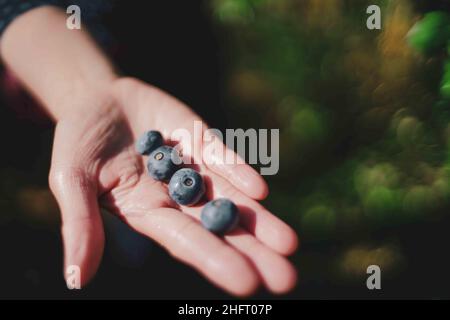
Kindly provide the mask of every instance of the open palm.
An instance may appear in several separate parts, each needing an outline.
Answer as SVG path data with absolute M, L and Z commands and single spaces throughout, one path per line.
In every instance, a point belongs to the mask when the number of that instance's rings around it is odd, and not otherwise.
M 263 199 L 267 194 L 267 187 L 263 179 L 251 168 L 244 164 L 201 164 L 198 157 L 205 159 L 214 155 L 200 152 L 183 141 L 174 141 L 181 144 L 183 153 L 200 163 L 196 168 L 206 180 L 207 198 L 227 197 L 237 204 L 241 217 L 241 226 L 223 237 L 218 237 L 202 228 L 198 221 L 202 205 L 191 207 L 179 206 L 169 198 L 166 185 L 151 178 L 145 171 L 145 159 L 134 151 L 134 142 L 140 134 L 150 129 L 161 131 L 167 143 L 174 129 L 184 128 L 192 132 L 194 120 L 201 120 L 198 116 L 180 102 L 160 90 L 133 79 L 119 79 L 111 88 L 107 95 L 96 102 L 97 106 L 82 106 L 83 112 L 74 112 L 70 118 L 59 121 L 56 128 L 50 176 L 50 186 L 60 206 L 63 220 L 62 230 L 65 250 L 65 265 L 77 265 L 81 268 L 82 284 L 87 283 L 94 275 L 100 263 L 104 244 L 104 237 L 100 206 L 118 216 L 137 231 L 151 238 L 167 249 L 173 256 L 195 268 L 216 285 L 235 295 L 247 295 L 252 293 L 262 284 L 272 292 L 282 293 L 291 289 L 296 283 L 296 271 L 285 257 L 297 248 L 297 238 L 292 229 L 269 212 L 255 200 Z

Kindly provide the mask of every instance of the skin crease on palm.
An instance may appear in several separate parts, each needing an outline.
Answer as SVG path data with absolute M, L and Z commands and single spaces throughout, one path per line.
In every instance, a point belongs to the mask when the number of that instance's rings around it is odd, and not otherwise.
M 207 165 L 200 160 L 209 160 L 214 156 L 205 151 L 195 150 L 185 141 L 171 141 L 181 144 L 183 155 L 190 157 L 198 164 L 197 169 L 205 179 L 207 200 L 221 197 L 228 198 L 238 206 L 241 217 L 241 224 L 237 229 L 221 238 L 204 229 L 199 222 L 202 205 L 190 207 L 179 206 L 170 199 L 166 184 L 153 180 L 145 170 L 145 159 L 134 151 L 134 142 L 144 132 L 150 129 L 160 131 L 167 141 L 174 129 L 183 128 L 193 132 L 194 120 L 201 120 L 191 109 L 162 91 L 135 79 L 112 76 L 106 80 L 102 86 L 85 88 L 91 93 L 65 103 L 66 109 L 52 109 L 61 98 L 52 97 L 52 91 L 31 71 L 22 67 L 20 54 L 26 54 L 32 48 L 23 48 L 23 43 L 18 41 L 26 19 L 29 25 L 44 15 L 48 25 L 65 17 L 59 12 L 44 8 L 26 18 L 7 30 L 1 45 L 2 57 L 30 90 L 47 108 L 57 122 L 55 132 L 49 183 L 61 209 L 63 225 L 62 230 L 65 253 L 65 266 L 80 265 L 83 285 L 87 284 L 95 275 L 101 260 L 104 244 L 104 234 L 100 206 L 124 221 L 138 232 L 147 236 L 166 248 L 171 255 L 196 269 L 214 284 L 234 295 L 245 296 L 253 294 L 261 285 L 276 294 L 288 292 L 296 283 L 296 270 L 286 257 L 296 250 L 298 243 L 297 236 L 292 229 L 257 202 L 267 196 L 268 188 L 261 176 L 246 164 L 227 165 L 223 164 Z M 82 61 L 91 59 L 102 60 L 107 59 L 97 49 L 87 48 L 86 52 L 78 53 L 74 60 L 82 54 L 86 56 Z M 36 56 L 42 60 L 37 66 L 48 64 L 60 58 L 59 52 Z M 72 39 L 78 47 L 92 46 L 89 37 L 81 33 L 81 39 Z M 67 49 L 66 56 L 71 54 L 69 43 L 55 35 L 47 47 L 61 41 Z M 81 66 L 81 63 L 62 67 L 73 73 L 73 65 Z M 46 44 L 41 44 L 32 50 L 44 50 Z M 38 32 L 41 22 L 36 21 L 34 32 Z M 80 73 L 85 70 L 74 70 Z

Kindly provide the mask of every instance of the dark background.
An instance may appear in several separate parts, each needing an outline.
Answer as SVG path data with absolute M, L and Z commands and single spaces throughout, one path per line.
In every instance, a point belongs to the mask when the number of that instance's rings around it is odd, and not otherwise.
M 107 219 L 105 254 L 98 275 L 88 287 L 76 292 L 67 290 L 62 275 L 62 249 L 57 215 L 53 207 L 44 223 L 27 213 L 27 205 L 40 206 L 40 202 L 33 202 L 33 197 L 23 195 L 22 189 L 41 190 L 47 188 L 47 175 L 50 161 L 53 126 L 44 116 L 37 114 L 27 97 L 17 108 L 9 102 L 10 97 L 3 95 L 0 101 L 0 140 L 2 145 L 0 163 L 0 298 L 151 298 L 155 299 L 180 298 L 224 298 L 229 297 L 211 285 L 194 271 L 172 259 L 158 246 L 131 233 L 111 217 Z M 107 48 L 124 74 L 137 77 L 163 89 L 190 105 L 214 127 L 223 129 L 228 124 L 223 109 L 222 74 L 227 65 L 227 56 L 222 55 L 221 43 L 201 1 L 116 1 L 114 10 L 104 19 L 111 33 Z M 438 225 L 432 222 L 408 226 L 401 229 L 382 229 L 373 238 L 385 239 L 395 234 L 403 240 L 402 246 L 408 248 L 404 253 L 410 265 L 392 279 L 382 280 L 382 293 L 370 292 L 365 288 L 364 280 L 344 283 L 326 282 L 319 277 L 303 276 L 301 263 L 297 263 L 301 280 L 297 290 L 282 298 L 450 298 L 450 267 L 447 246 L 450 241 L 449 229 L 450 223 L 448 215 Z M 335 251 L 335 246 L 317 244 L 313 246 L 305 245 L 294 259 L 298 262 L 303 254 L 326 254 Z M 141 247 L 126 259 L 117 242 L 117 236 L 122 236 Z M 416 1 L 421 10 L 430 10 L 429 1 Z M 142 252 L 149 254 L 144 262 L 138 258 Z M 444 8 L 444 2 L 435 2 L 434 8 Z M 262 291 L 256 298 L 272 297 Z

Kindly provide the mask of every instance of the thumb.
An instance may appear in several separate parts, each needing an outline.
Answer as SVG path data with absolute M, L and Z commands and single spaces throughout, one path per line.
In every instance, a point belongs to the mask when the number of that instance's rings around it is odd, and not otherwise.
M 99 266 L 103 252 L 104 244 L 104 231 L 98 203 L 95 184 L 90 180 L 84 170 L 68 167 L 61 169 L 52 167 L 49 177 L 49 181 L 50 187 L 57 201 L 61 211 L 62 221 L 62 234 L 64 246 L 64 274 L 68 282 L 72 271 L 75 266 L 80 272 L 80 279 L 74 281 L 79 281 L 79 285 L 83 286 L 93 278 Z

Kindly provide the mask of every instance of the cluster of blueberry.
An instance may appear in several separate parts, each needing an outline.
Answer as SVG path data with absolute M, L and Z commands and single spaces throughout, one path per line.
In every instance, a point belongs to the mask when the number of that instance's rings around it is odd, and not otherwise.
M 202 176 L 196 171 L 190 168 L 182 168 L 177 164 L 181 163 L 178 153 L 174 148 L 163 144 L 163 138 L 160 132 L 151 130 L 144 133 L 136 142 L 136 150 L 139 154 L 149 156 L 147 163 L 148 174 L 155 180 L 169 182 L 168 186 L 170 198 L 180 205 L 191 206 L 199 202 L 205 192 L 205 185 Z M 235 204 L 227 199 L 217 199 L 207 203 L 203 209 L 201 215 L 201 221 L 203 226 L 207 229 L 217 234 L 223 234 L 233 229 L 238 224 L 238 210 Z
M 442 97 L 446 99 L 450 99 L 450 20 L 450 14 L 442 11 L 435 11 L 425 14 L 423 18 L 415 24 L 408 34 L 408 39 L 411 46 L 420 52 L 428 55 L 432 55 L 447 51 L 447 60 L 444 67 L 444 72 L 441 84 L 441 89 L 440 89 Z

